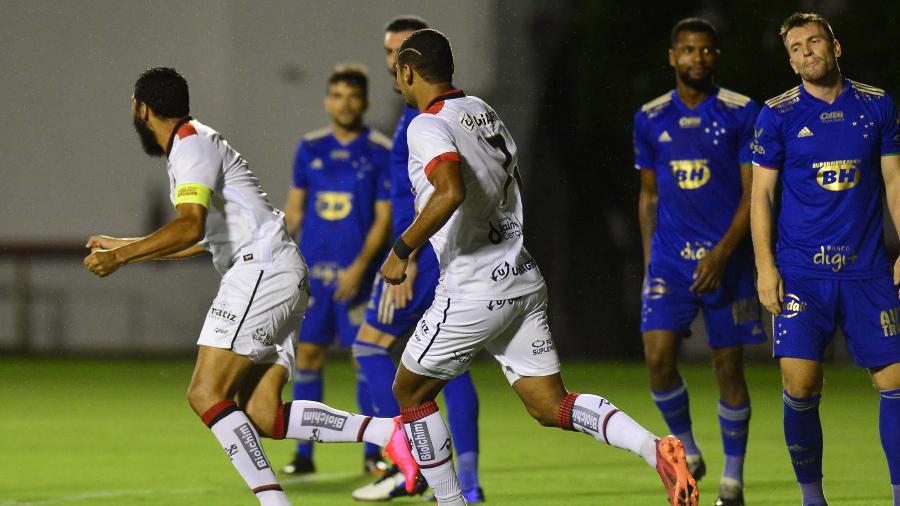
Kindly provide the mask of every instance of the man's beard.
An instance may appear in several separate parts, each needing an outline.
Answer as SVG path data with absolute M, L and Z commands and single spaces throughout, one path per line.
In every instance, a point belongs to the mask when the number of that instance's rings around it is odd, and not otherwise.
M 142 147 L 146 154 L 152 157 L 162 157 L 165 153 L 164 149 L 157 143 L 154 133 L 149 129 L 145 123 L 135 116 L 133 119 L 133 126 L 139 137 Z
M 813 70 L 808 72 L 804 70 L 798 72 L 803 81 L 816 84 L 823 83 L 827 83 L 830 81 L 834 80 L 837 74 L 836 70 L 838 65 L 832 65 L 829 67 L 828 63 L 823 59 L 821 64 L 817 70 Z
M 707 90 L 713 87 L 713 76 L 711 72 L 704 77 L 699 79 L 692 78 L 688 71 L 683 73 L 679 74 L 681 81 L 691 88 L 698 90 Z

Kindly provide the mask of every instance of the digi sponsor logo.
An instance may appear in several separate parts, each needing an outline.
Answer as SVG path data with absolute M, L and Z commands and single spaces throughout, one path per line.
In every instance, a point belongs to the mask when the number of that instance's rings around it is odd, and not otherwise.
M 494 268 L 490 276 L 493 281 L 498 282 L 505 280 L 511 274 L 514 276 L 518 276 L 536 268 L 536 263 L 533 258 L 522 263 L 512 266 L 506 261 Z
M 493 110 L 489 110 L 473 116 L 464 111 L 460 111 L 458 118 L 460 124 L 470 132 L 474 131 L 475 127 L 483 127 L 492 124 L 498 120 L 497 114 Z
M 851 251 L 849 246 L 843 245 L 829 245 L 825 246 L 821 246 L 818 252 L 813 255 L 813 261 L 815 265 L 821 265 L 828 266 L 832 272 L 838 272 L 845 266 L 855 263 L 858 257 Z
M 785 294 L 782 310 L 781 317 L 790 319 L 805 311 L 807 304 L 800 299 L 796 294 L 790 293 Z
M 900 334 L 900 307 L 896 307 L 885 311 L 881 311 L 880 316 L 880 321 L 883 331 L 884 337 L 890 337 Z
M 232 430 L 246 452 L 249 456 L 258 470 L 262 470 L 270 468 L 269 462 L 267 460 L 258 440 L 249 423 L 245 423 Z
M 301 426 L 307 426 L 318 427 L 338 431 L 342 430 L 347 420 L 346 416 L 333 413 L 329 411 L 317 408 L 305 408 L 302 413 L 301 418 Z
M 348 192 L 328 192 L 324 191 L 316 193 L 315 209 L 318 216 L 324 220 L 329 221 L 337 221 L 346 218 L 352 210 L 352 194 Z
M 819 117 L 820 121 L 824 123 L 837 122 L 844 120 L 844 115 L 843 111 L 833 111 L 831 112 L 823 112 Z
M 505 217 L 498 220 L 496 227 L 493 220 L 488 220 L 489 228 L 488 239 L 493 244 L 497 245 L 506 240 L 517 238 L 522 236 L 522 227 L 520 223 L 513 218 L 509 217 Z
M 592 410 L 589 410 L 581 406 L 574 406 L 572 414 L 572 424 L 583 427 L 596 433 L 600 431 L 600 415 Z
M 704 159 L 698 159 L 694 160 L 676 160 L 670 161 L 673 177 L 675 181 L 681 189 L 690 190 L 697 189 L 705 185 L 710 180 L 710 170 L 708 166 L 708 160 Z
M 643 296 L 649 300 L 656 300 L 660 299 L 668 293 L 667 283 L 663 278 L 657 277 L 647 279 L 643 291 Z
M 418 456 L 419 462 L 429 462 L 435 460 L 435 453 L 429 431 L 426 423 L 422 421 L 417 421 L 410 424 L 410 428 L 412 437 L 412 443 Z
M 679 128 L 696 128 L 701 126 L 702 121 L 700 117 L 687 116 L 689 117 L 681 117 L 679 120 Z
M 843 191 L 854 187 L 858 184 L 860 176 L 860 172 L 857 166 L 862 160 L 857 159 L 853 160 L 841 160 L 812 163 L 812 169 L 818 169 L 817 176 L 817 181 L 820 186 L 830 191 Z
M 760 311 L 760 304 L 757 296 L 753 296 L 738 300 L 731 305 L 733 321 L 735 325 L 740 325 L 753 322 L 759 319 Z
M 542 339 L 538 339 L 532 342 L 532 354 L 536 356 L 551 351 L 556 347 L 552 340 L 548 338 L 547 340 Z
M 704 242 L 696 241 L 692 244 L 686 241 L 684 248 L 679 253 L 682 259 L 695 261 L 700 260 L 705 257 L 712 248 L 712 243 L 705 241 Z

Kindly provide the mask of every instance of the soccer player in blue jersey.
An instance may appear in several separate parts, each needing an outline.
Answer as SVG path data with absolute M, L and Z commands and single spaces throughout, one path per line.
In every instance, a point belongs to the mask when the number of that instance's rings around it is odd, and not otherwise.
M 895 264 L 892 275 L 883 240 L 882 191 L 894 224 L 900 226 L 900 138 L 896 108 L 884 90 L 843 78 L 837 61 L 842 49 L 827 20 L 815 13 L 794 13 L 782 23 L 780 33 L 788 53 L 790 66 L 801 79 L 801 84 L 765 103 L 756 124 L 753 162 L 755 166 L 752 189 L 752 232 L 757 268 L 760 301 L 774 316 L 774 356 L 779 358 L 783 377 L 784 427 L 785 439 L 805 505 L 827 505 L 822 486 L 822 430 L 818 409 L 823 386 L 823 354 L 839 323 L 857 364 L 868 369 L 880 396 L 880 431 L 890 473 L 895 505 L 900 504 L 900 300 L 894 285 L 900 281 L 900 262 Z M 777 245 L 773 254 L 771 242 L 773 203 L 779 177 L 783 186 Z
M 294 400 L 322 401 L 323 392 L 323 369 L 325 348 L 337 335 L 341 346 L 350 347 L 363 320 L 368 293 L 390 233 L 391 208 L 388 166 L 390 139 L 363 124 L 363 116 L 367 106 L 368 77 L 364 69 L 354 66 L 338 66 L 328 80 L 325 108 L 332 120 L 329 128 L 307 134 L 299 144 L 293 168 L 293 184 L 284 210 L 289 232 L 294 236 L 300 228 L 299 246 L 309 264 L 311 297 L 307 314 L 299 335 L 296 360 L 297 376 L 294 385 Z M 289 474 L 313 472 L 312 441 L 301 441 L 293 462 L 281 470 Z M 357 395 L 361 414 L 374 415 L 368 384 L 360 376 L 357 380 Z M 381 464 L 380 448 L 367 443 L 365 450 L 365 469 L 377 473 Z
M 713 72 L 719 56 L 719 43 L 716 29 L 705 19 L 689 18 L 678 22 L 672 30 L 669 62 L 675 70 L 676 88 L 641 107 L 634 117 L 635 167 L 641 171 L 641 186 L 639 212 L 643 242 L 645 273 L 641 327 L 652 395 L 672 433 L 683 441 L 690 469 L 698 481 L 705 473 L 705 465 L 692 431 L 687 388 L 677 369 L 676 360 L 681 339 L 690 336 L 690 325 L 700 309 L 703 313 L 715 372 L 720 390 L 718 409 L 725 459 L 716 505 L 743 505 L 743 467 L 750 417 L 750 400 L 743 372 L 743 345 L 761 343 L 766 339 L 759 320 L 759 306 L 753 283 L 752 247 L 748 238 L 751 146 L 758 107 L 750 98 L 715 85 Z
M 376 413 L 384 417 L 399 416 L 400 409 L 391 389 L 397 368 L 388 351 L 394 343 L 410 334 L 419 320 L 432 303 L 440 272 L 436 256 L 430 244 L 426 242 L 411 258 L 405 282 L 395 286 L 376 280 L 364 323 L 353 346 L 353 353 L 368 383 Z M 450 382 L 443 391 L 448 410 L 449 423 L 457 453 L 458 474 L 461 487 L 468 503 L 484 502 L 484 494 L 479 482 L 478 467 L 478 398 L 469 373 L 465 373 Z M 393 231 L 395 239 L 410 226 L 415 217 L 414 198 L 408 172 L 408 150 L 406 134 L 409 123 L 420 113 L 416 108 L 405 105 L 394 134 L 390 166 Z M 429 27 L 423 19 L 412 16 L 403 16 L 391 20 L 385 27 L 384 45 L 386 65 L 391 76 L 394 90 L 399 93 L 395 80 L 397 51 L 403 41 L 414 31 Z M 354 491 L 353 497 L 360 500 L 385 500 L 400 495 L 406 495 L 403 474 L 396 468 L 377 482 Z

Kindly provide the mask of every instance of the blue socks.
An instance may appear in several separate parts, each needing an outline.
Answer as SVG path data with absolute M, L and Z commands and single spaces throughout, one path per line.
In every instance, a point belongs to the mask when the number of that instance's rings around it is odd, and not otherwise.
M 356 386 L 357 402 L 360 409 L 360 414 L 367 416 L 375 416 L 375 414 L 368 384 L 365 376 L 359 369 L 356 373 Z M 375 457 L 380 458 L 381 448 L 374 444 L 366 442 L 364 445 L 364 457 Z
M 748 437 L 751 409 L 749 401 L 745 405 L 735 406 L 729 406 L 719 399 L 718 408 L 718 413 L 725 457 L 725 464 L 722 476 L 743 483 L 743 466 Z
M 443 391 L 447 409 L 449 426 L 457 455 L 457 463 L 459 483 L 463 492 L 475 489 L 480 486 L 478 475 L 478 460 L 479 442 L 478 427 L 479 405 L 476 391 L 468 371 L 449 382 Z
M 311 370 L 297 369 L 293 388 L 294 400 L 305 400 L 321 402 L 323 398 L 323 378 L 321 370 Z M 309 441 L 298 441 L 296 454 L 312 460 L 313 444 Z
M 882 446 L 887 458 L 894 497 L 894 504 L 900 504 L 900 389 L 882 390 L 880 397 L 879 423 Z
M 387 348 L 368 343 L 356 341 L 352 346 L 352 351 L 355 359 L 360 366 L 360 370 L 367 380 L 373 408 L 376 416 L 388 418 L 399 416 L 400 409 L 392 391 L 392 384 L 397 371 L 397 367 L 390 356 Z
M 822 484 L 822 463 L 823 439 L 819 411 L 820 395 L 803 398 L 792 397 L 785 390 L 783 394 L 784 406 L 784 429 L 785 439 L 797 480 L 800 485 L 804 506 L 826 504 Z
M 700 451 L 694 439 L 691 426 L 692 426 L 689 409 L 689 399 L 686 385 L 682 379 L 679 384 L 669 389 L 659 391 L 651 390 L 652 397 L 666 422 L 672 434 L 682 440 L 687 456 L 700 456 Z

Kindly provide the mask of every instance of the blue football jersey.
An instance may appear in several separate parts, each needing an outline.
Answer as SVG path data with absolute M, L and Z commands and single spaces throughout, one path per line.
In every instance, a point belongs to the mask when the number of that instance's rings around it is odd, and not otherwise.
M 409 125 L 420 112 L 415 108 L 406 105 L 395 129 L 390 157 L 390 171 L 393 229 L 394 239 L 398 238 L 412 223 L 415 217 L 415 209 L 414 204 L 415 196 L 412 190 L 413 186 L 408 176 L 408 163 L 409 153 L 407 141 L 407 132 Z
M 844 79 L 845 88 L 832 105 L 813 97 L 801 85 L 767 101 L 756 123 L 753 161 L 755 165 L 780 170 L 783 187 L 776 258 L 777 266 L 784 272 L 828 278 L 861 279 L 883 275 L 890 271 L 883 240 L 883 229 L 881 156 L 900 154 L 897 113 L 892 100 L 882 89 Z
M 740 166 L 751 162 L 754 121 L 759 107 L 749 97 L 718 87 L 715 92 L 693 109 L 687 108 L 674 90 L 643 105 L 635 115 L 633 132 L 636 169 L 655 171 L 658 188 L 657 224 L 651 245 L 651 258 L 656 259 L 679 259 L 695 263 L 718 243 L 730 227 L 743 191 Z
M 330 263 L 343 268 L 353 261 L 361 250 L 368 232 L 374 220 L 375 201 L 390 200 L 389 160 L 390 154 L 390 140 L 375 130 L 366 129 L 348 145 L 340 144 L 329 128 L 305 136 L 298 145 L 293 168 L 293 186 L 307 190 L 307 201 L 300 238 L 300 248 L 312 269 L 319 263 Z

